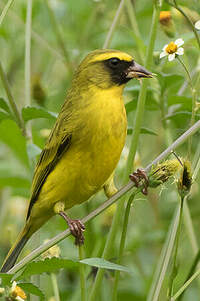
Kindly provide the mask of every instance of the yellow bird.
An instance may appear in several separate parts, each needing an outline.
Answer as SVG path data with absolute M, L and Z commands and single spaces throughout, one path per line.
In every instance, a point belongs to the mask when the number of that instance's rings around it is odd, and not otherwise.
M 41 154 L 34 173 L 32 185 L 30 203 L 27 216 L 26 223 L 16 242 L 9 252 L 0 271 L 7 272 L 15 263 L 23 247 L 31 236 L 35 232 L 48 220 L 55 214 L 59 214 L 65 218 L 72 233 L 76 238 L 76 243 L 83 243 L 83 237 L 84 225 L 78 220 L 71 220 L 63 211 L 87 200 L 103 187 L 108 198 L 116 192 L 113 180 L 113 174 L 125 143 L 127 128 L 126 114 L 123 101 L 122 93 L 126 83 L 133 78 L 149 78 L 153 75 L 133 60 L 132 56 L 117 50 L 97 50 L 88 54 L 76 70 L 71 87 L 44 149 Z

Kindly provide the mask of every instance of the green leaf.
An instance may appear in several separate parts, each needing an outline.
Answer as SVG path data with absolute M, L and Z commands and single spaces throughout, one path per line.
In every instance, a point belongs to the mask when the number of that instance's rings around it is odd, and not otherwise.
M 10 115 L 9 114 L 5 112 L 0 110 L 0 121 L 6 119 L 12 119 Z
M 124 266 L 113 263 L 102 258 L 87 258 L 80 261 L 79 262 L 87 265 L 94 266 L 99 268 L 115 270 L 131 273 L 131 270 Z
M 170 89 L 170 92 L 177 92 L 177 91 L 180 87 L 184 81 L 184 77 L 180 75 L 176 74 L 171 74 L 157 73 L 157 77 L 161 85 L 161 88 L 164 93 L 165 91 Z
M 27 153 L 26 148 L 26 140 L 24 136 L 22 135 L 21 131 L 16 123 L 12 120 L 3 120 L 0 124 L 0 140 L 6 144 L 15 154 L 18 159 L 27 167 L 29 167 L 29 162 Z
M 65 268 L 70 269 L 78 266 L 78 263 L 74 261 L 66 259 L 63 259 L 54 257 L 52 258 L 47 258 L 44 260 L 34 261 L 26 265 L 25 269 L 22 272 L 17 278 L 18 279 L 22 279 L 26 277 L 29 277 L 33 275 L 45 273 L 50 273 L 55 272 L 62 268 Z
M 191 111 L 192 109 L 192 97 L 188 97 L 182 96 L 173 95 L 168 97 L 168 106 L 178 105 L 176 109 L 176 111 L 181 111 L 179 110 L 183 111 L 186 110 Z
M 153 97 L 153 95 L 154 94 L 150 93 L 148 94 L 147 95 L 147 99 L 145 105 L 145 109 L 149 111 L 154 111 L 159 109 L 158 103 L 156 101 Z M 136 97 L 136 98 L 126 104 L 125 107 L 127 114 L 132 111 L 135 111 L 137 107 L 137 101 L 138 97 Z
M 3 175 L 5 174 L 1 174 L 0 177 L 0 188 L 6 187 L 21 188 L 30 188 L 30 181 L 26 178 L 18 176 L 13 176 L 7 177 Z
M 9 285 L 11 282 L 11 280 L 13 276 L 13 274 L 1 273 L 0 274 L 0 287 L 1 285 L 4 286 Z
M 22 116 L 25 122 L 30 120 L 40 118 L 55 119 L 57 118 L 57 114 L 48 111 L 43 108 L 37 107 L 26 107 L 22 109 Z
M 41 301 L 45 300 L 45 296 L 43 292 L 36 286 L 31 283 L 20 283 L 18 284 L 20 288 L 21 288 L 27 293 L 34 295 L 39 296 Z
M 154 131 L 148 128 L 142 127 L 140 133 L 141 134 L 146 134 L 153 135 L 157 136 L 158 134 Z M 132 127 L 128 127 L 127 133 L 128 135 L 132 134 L 133 130 L 133 128 Z
M 6 112 L 10 114 L 11 114 L 9 106 L 4 98 L 0 97 L 0 108 L 4 110 Z

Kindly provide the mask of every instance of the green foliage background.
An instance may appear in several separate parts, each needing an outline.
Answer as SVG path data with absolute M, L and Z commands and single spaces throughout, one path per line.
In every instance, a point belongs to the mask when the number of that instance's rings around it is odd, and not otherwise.
M 82 59 L 88 52 L 102 47 L 117 10 L 120 1 L 93 0 L 59 0 L 33 1 L 32 20 L 31 69 L 31 105 L 26 103 L 24 74 L 25 64 L 25 29 L 27 1 L 19 0 L 13 2 L 0 27 L 0 60 L 6 73 L 14 99 L 25 123 L 29 135 L 24 137 L 12 113 L 2 81 L 0 81 L 0 248 L 0 261 L 2 262 L 23 224 L 29 197 L 31 181 L 35 163 L 64 100 L 74 70 Z M 171 10 L 173 24 L 173 37 L 167 36 L 162 26 L 158 25 L 156 41 L 150 70 L 157 75 L 149 84 L 142 126 L 134 168 L 145 166 L 185 131 L 189 128 L 191 122 L 192 96 L 186 73 L 177 59 L 169 63 L 167 58 L 160 60 L 159 55 L 164 45 L 181 37 L 185 41 L 182 59 L 191 75 L 193 84 L 197 91 L 197 103 L 199 101 L 200 68 L 199 48 L 191 28 L 181 14 L 164 2 L 161 10 Z M 138 195 L 132 206 L 122 264 L 130 269 L 131 273 L 121 272 L 117 300 L 147 300 L 155 269 L 163 245 L 176 207 L 179 201 L 176 184 L 172 181 L 160 189 L 149 190 L 148 196 Z M 145 51 L 149 41 L 149 30 L 151 25 L 154 1 L 137 0 L 128 2 L 133 4 L 140 36 L 131 25 L 130 12 L 125 4 L 108 48 L 123 50 L 131 54 L 139 64 L 144 64 Z M 191 229 L 185 222 L 182 228 L 178 257 L 177 276 L 175 280 L 175 292 L 182 285 L 193 261 L 195 253 L 200 243 L 198 233 L 200 225 L 199 188 L 199 176 L 193 186 L 189 201 L 189 208 L 192 220 L 192 228 L 196 234 L 197 247 L 192 246 Z M 115 208 L 111 208 L 87 224 L 85 247 L 85 257 L 101 257 L 107 235 Z M 129 83 L 124 93 L 129 126 L 127 142 L 116 171 L 116 184 L 120 187 L 130 144 L 140 85 L 139 81 L 135 80 Z M 80 300 L 80 276 L 76 264 L 66 264 L 64 269 L 58 271 L 57 278 L 61 300 Z M 49 239 L 66 228 L 65 222 L 59 217 L 54 217 L 32 238 L 23 252 L 21 258 L 46 239 Z M 188 157 L 195 169 L 200 153 L 200 138 L 198 132 L 192 139 L 192 145 L 188 154 L 188 142 L 175 150 L 180 157 Z M 70 216 L 79 218 L 83 217 L 105 200 L 105 196 L 100 192 L 85 204 L 70 209 Z M 193 22 L 200 20 L 200 3 L 196 0 L 177 0 L 178 4 L 181 5 Z M 60 243 L 61 257 L 70 261 L 78 261 L 78 252 L 71 237 Z M 111 300 L 111 290 L 113 282 L 113 271 L 106 270 L 99 300 Z M 49 273 L 42 273 L 39 285 L 35 283 L 42 291 L 47 301 L 54 295 Z M 183 300 L 198 300 L 200 288 L 195 280 L 184 295 Z M 115 263 L 117 259 L 121 231 L 118 229 L 110 256 L 110 261 Z M 164 280 L 159 300 L 166 300 L 170 267 Z M 86 266 L 88 292 L 92 285 L 93 279 L 90 266 Z M 195 120 L 199 120 L 200 106 L 196 103 Z M 34 288 L 25 286 L 24 290 L 31 291 L 43 298 Z M 2 0 L 0 4 L 0 12 L 4 8 L 7 2 Z

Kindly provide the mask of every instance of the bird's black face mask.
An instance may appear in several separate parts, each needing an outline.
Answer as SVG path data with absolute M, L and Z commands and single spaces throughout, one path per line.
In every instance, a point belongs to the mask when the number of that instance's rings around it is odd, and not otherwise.
M 106 68 L 108 68 L 111 76 L 111 80 L 116 84 L 119 85 L 126 84 L 130 79 L 135 78 L 151 78 L 152 74 L 143 67 L 138 64 L 133 60 L 132 61 L 120 60 L 118 57 L 114 57 L 104 61 Z

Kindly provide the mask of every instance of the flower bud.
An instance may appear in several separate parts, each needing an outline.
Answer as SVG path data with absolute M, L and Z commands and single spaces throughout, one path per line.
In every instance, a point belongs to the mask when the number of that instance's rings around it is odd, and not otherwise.
M 183 166 L 178 182 L 178 191 L 180 195 L 182 198 L 186 196 L 189 192 L 192 184 L 192 180 L 191 167 L 190 161 L 186 160 L 183 161 Z
M 174 23 L 171 16 L 171 12 L 169 11 L 161 11 L 160 13 L 160 17 L 159 19 L 161 27 L 165 33 L 168 37 L 174 37 L 175 35 L 175 30 Z

